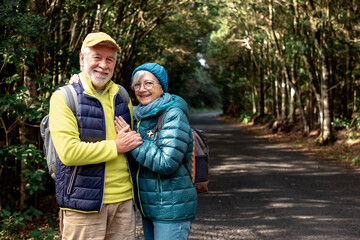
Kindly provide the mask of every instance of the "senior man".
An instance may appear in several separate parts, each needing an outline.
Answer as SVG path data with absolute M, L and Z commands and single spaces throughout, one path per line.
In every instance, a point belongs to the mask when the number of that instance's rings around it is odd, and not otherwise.
M 56 91 L 52 96 L 50 102 L 50 109 L 49 126 L 54 145 L 59 157 L 56 163 L 56 198 L 60 208 L 60 228 L 63 239 L 135 239 L 135 220 L 133 204 L 133 192 L 129 162 L 124 154 L 142 144 L 142 140 L 139 134 L 128 129 L 124 129 L 117 134 L 114 125 L 114 116 L 122 116 L 133 127 L 132 116 L 133 112 L 131 101 L 125 102 L 119 93 L 119 87 L 111 79 L 113 75 L 117 54 L 120 49 L 115 40 L 105 33 L 99 32 L 88 34 L 82 44 L 80 56 L 80 64 L 81 70 L 79 83 L 73 84 L 78 99 L 79 107 L 76 115 L 67 107 L 64 96 L 61 91 Z

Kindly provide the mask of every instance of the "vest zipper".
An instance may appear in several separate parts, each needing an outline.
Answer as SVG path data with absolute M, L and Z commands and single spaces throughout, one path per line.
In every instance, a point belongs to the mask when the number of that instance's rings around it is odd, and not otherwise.
M 130 168 L 130 164 L 128 158 L 126 154 L 124 154 L 125 156 L 127 165 L 129 170 L 130 178 L 131 186 L 135 185 L 134 184 L 132 177 L 132 170 Z M 132 186 L 133 203 L 134 210 L 135 208 L 136 203 L 135 198 L 135 192 Z
M 104 162 L 104 171 L 103 176 L 104 174 L 103 183 L 103 189 L 102 189 L 103 191 L 101 201 L 99 212 L 101 211 L 104 199 L 105 186 L 106 172 L 106 162 Z M 104 141 L 105 140 L 107 139 L 107 133 L 106 118 L 104 108 L 100 100 L 97 101 L 99 101 L 103 111 L 104 121 L 105 137 Z
M 93 98 L 97 100 L 100 104 L 103 111 L 104 121 L 105 140 L 104 138 L 105 141 L 107 137 L 106 118 L 104 108 L 101 102 L 97 97 L 86 94 L 91 98 Z M 100 206 L 100 208 L 98 212 L 100 212 L 102 208 L 104 198 L 105 186 L 105 181 L 106 175 L 105 177 L 106 169 L 106 162 L 104 162 L 104 174 L 103 183 L 103 187 L 102 191 L 103 190 Z M 114 105 L 113 107 L 115 108 L 115 100 L 113 100 L 113 105 Z
M 70 196 L 74 181 L 78 166 L 75 166 L 72 172 L 71 176 L 67 190 L 67 195 Z

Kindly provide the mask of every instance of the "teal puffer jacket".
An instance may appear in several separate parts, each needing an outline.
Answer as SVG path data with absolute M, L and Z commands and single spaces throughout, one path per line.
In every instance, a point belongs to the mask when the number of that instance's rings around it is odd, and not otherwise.
M 185 165 L 190 169 L 190 158 L 193 146 L 191 129 L 188 120 L 188 108 L 186 103 L 180 96 L 172 95 L 173 99 L 171 102 L 153 110 L 147 115 L 142 118 L 137 124 L 137 130 L 141 135 L 143 139 L 143 144 L 135 149 L 131 152 L 133 156 L 139 164 L 136 178 L 138 191 L 137 195 L 139 208 L 143 215 L 153 221 L 162 222 L 176 222 L 191 221 L 195 218 L 197 206 L 197 194 Z M 152 134 L 149 132 L 156 126 L 158 118 L 164 111 L 166 113 L 162 130 L 158 133 Z M 157 134 L 159 134 L 158 141 L 158 146 L 156 143 Z

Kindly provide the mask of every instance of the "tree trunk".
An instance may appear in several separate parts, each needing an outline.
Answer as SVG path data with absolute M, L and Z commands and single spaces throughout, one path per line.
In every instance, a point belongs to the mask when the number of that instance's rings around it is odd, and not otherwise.
M 281 91 L 281 119 L 283 122 L 286 118 L 286 91 L 285 76 L 286 72 L 285 74 L 285 69 L 283 69 L 282 74 L 283 72 L 282 76 L 281 89 L 280 87 Z
M 350 69 L 350 60 L 349 47 L 346 43 L 345 45 L 346 53 L 346 73 L 344 77 L 344 83 L 342 95 L 343 117 L 350 119 L 352 117 L 348 115 L 350 112 L 348 106 L 350 96 L 349 87 L 349 79 L 350 73 L 349 75 Z
M 260 82 L 260 116 L 264 116 L 265 110 L 265 103 L 264 82 L 263 72 L 260 67 L 260 69 L 258 71 L 258 75 L 260 79 L 259 78 Z
M 318 139 L 319 143 L 325 145 L 332 140 L 331 121 L 331 116 L 329 104 L 328 84 L 329 80 L 328 75 L 329 71 L 326 63 L 326 59 L 324 50 L 322 46 L 322 42 L 325 38 L 325 34 L 323 33 L 322 29 L 317 29 L 318 24 L 317 23 L 313 16 L 316 16 L 316 10 L 310 9 L 309 19 L 310 21 L 310 27 L 312 35 L 314 40 L 314 44 L 319 56 L 321 69 L 321 73 L 320 93 L 321 93 L 320 98 L 322 110 L 322 119 L 320 119 L 321 133 Z M 311 6 L 308 7 L 312 8 Z M 328 20 L 328 15 L 327 18 Z
M 287 93 L 288 99 L 288 115 L 287 120 L 288 118 L 289 123 L 294 123 L 294 89 L 292 89 L 290 82 L 292 81 L 289 79 L 289 75 L 287 73 L 286 68 L 284 71 L 286 82 L 285 80 Z
M 256 91 L 255 86 L 252 92 L 251 90 L 252 104 L 252 113 L 255 114 L 256 114 L 257 110 L 255 97 L 256 95 Z
M 322 66 L 322 76 L 324 80 L 322 80 L 321 89 L 321 100 L 323 108 L 323 121 L 321 138 L 319 140 L 320 143 L 325 145 L 330 141 L 332 140 L 331 123 L 331 114 L 329 106 L 329 98 L 327 81 L 327 68 L 324 66 Z
M 276 113 L 276 119 L 279 120 L 280 120 L 279 102 L 278 90 L 279 88 L 278 80 L 275 76 L 274 83 L 274 110 Z
M 316 87 L 312 84 L 311 83 L 311 87 L 315 96 L 315 98 L 317 103 L 318 113 L 318 121 L 319 121 L 318 125 L 320 126 L 318 126 L 321 130 L 321 126 L 323 125 L 322 121 L 323 123 L 323 108 L 322 104 L 321 97 L 320 93 L 317 92 Z
M 353 110 L 355 112 L 357 112 L 358 108 L 357 105 L 357 92 L 355 88 L 353 96 L 353 100 L 354 104 L 352 105 L 354 105 Z
M 318 112 L 322 112 L 320 105 L 320 95 L 316 90 L 315 86 L 314 85 L 315 78 L 313 74 L 312 70 L 310 67 L 309 60 L 308 62 L 307 56 L 303 55 L 302 57 L 304 61 L 306 70 L 307 70 L 308 75 L 311 88 L 310 91 L 314 93 L 318 108 Z M 313 105 L 311 100 L 309 103 L 310 104 L 309 109 L 309 113 L 310 125 L 312 129 L 314 129 L 313 116 Z M 309 99 L 312 100 L 313 96 Z M 320 116 L 319 114 L 319 118 L 320 120 Z
M 94 23 L 92 30 L 92 32 L 98 32 L 100 31 L 101 23 L 101 4 L 97 4 L 97 8 L 96 15 Z
M 304 110 L 303 104 L 302 102 L 301 95 L 299 91 L 295 85 L 290 81 L 290 86 L 291 88 L 294 92 L 297 98 L 298 103 L 299 107 L 299 110 L 302 123 L 302 129 L 303 136 L 308 136 L 310 129 L 309 131 L 309 127 Z
M 37 95 L 36 78 L 34 70 L 34 68 L 24 64 L 24 83 L 26 90 L 26 91 L 29 96 L 28 98 L 23 101 L 25 101 L 29 103 L 32 101 L 32 97 L 36 96 Z M 25 143 L 33 140 L 37 142 L 38 136 L 38 128 L 31 127 L 30 123 L 27 122 L 27 119 L 22 119 L 20 124 L 19 133 L 20 143 L 24 144 Z M 26 183 L 22 175 L 21 174 L 20 196 L 19 205 L 20 203 L 20 208 L 24 208 L 24 206 L 26 198 L 26 192 L 25 187 Z M 21 167 L 20 173 L 25 167 L 24 162 L 22 161 L 21 160 L 20 169 Z

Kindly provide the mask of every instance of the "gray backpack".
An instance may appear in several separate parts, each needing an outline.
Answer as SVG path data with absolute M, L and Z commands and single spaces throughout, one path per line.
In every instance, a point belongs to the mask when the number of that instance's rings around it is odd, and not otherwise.
M 55 181 L 55 171 L 56 159 L 58 156 L 54 147 L 49 128 L 49 115 L 46 115 L 42 120 L 40 124 L 40 133 L 44 143 L 43 148 L 44 152 L 44 156 L 46 159 L 49 173 Z M 79 106 L 77 97 L 77 93 L 72 85 L 67 85 L 57 89 L 56 91 L 60 90 L 63 94 L 67 105 L 74 114 L 76 115 Z M 117 84 L 119 88 L 118 94 L 119 93 L 124 102 L 129 103 L 129 96 L 126 90 L 121 86 Z

